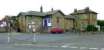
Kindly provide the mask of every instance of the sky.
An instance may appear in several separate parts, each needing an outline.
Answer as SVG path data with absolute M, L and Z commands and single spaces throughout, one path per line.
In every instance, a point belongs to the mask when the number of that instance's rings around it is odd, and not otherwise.
M 43 10 L 44 12 L 52 10 L 50 9 L 53 8 L 55 10 L 59 9 L 60 10 L 64 13 L 66 14 L 64 15 L 67 15 L 73 12 L 76 7 L 78 10 L 83 9 L 87 7 L 88 7 L 92 10 L 98 13 L 97 19 L 102 20 L 104 20 L 104 16 L 103 18 L 104 14 L 104 5 L 103 7 L 104 3 L 103 0 L 0 0 L 0 19 L 1 19 L 6 15 L 8 15 L 13 16 L 11 15 L 15 16 L 20 12 L 24 12 L 32 10 L 33 11 L 40 11 L 40 6 L 42 5 L 43 6 Z

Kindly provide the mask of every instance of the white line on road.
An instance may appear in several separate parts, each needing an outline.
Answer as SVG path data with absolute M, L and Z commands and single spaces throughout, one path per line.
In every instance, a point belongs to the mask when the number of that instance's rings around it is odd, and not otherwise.
M 80 49 L 87 49 L 87 47 L 80 47 Z
M 47 46 L 50 47 L 60 47 L 58 46 Z
M 44 45 L 40 45 L 28 44 L 13 44 L 16 46 L 32 46 L 43 47 L 58 47 L 60 46 L 56 46 Z
M 61 47 L 65 48 L 70 47 L 68 46 L 75 44 L 73 43 L 68 43 L 61 46 Z
M 67 46 L 64 45 L 60 47 L 67 48 L 79 48 L 75 46 Z
M 101 48 L 101 50 L 104 50 L 104 48 Z
M 77 48 L 79 47 L 73 46 L 68 47 L 71 48 Z
M 69 46 L 66 45 L 64 45 L 60 47 L 66 48 Z
M 98 48 L 90 48 L 88 49 L 98 50 Z
M 32 44 L 16 44 L 16 43 L 13 45 L 18 46 L 35 46 Z

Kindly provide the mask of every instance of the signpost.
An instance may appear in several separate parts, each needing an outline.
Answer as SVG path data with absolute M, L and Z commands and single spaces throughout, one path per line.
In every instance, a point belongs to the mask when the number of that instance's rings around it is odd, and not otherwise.
M 8 43 L 10 43 L 10 36 L 11 28 L 10 24 L 12 23 L 10 21 L 7 17 L 6 21 L 8 33 Z
M 35 22 L 31 22 L 30 24 L 29 22 L 29 29 L 31 33 L 35 32 L 36 32 L 36 28 L 35 24 L 36 26 Z M 36 34 L 34 33 L 33 38 L 33 42 L 36 42 Z

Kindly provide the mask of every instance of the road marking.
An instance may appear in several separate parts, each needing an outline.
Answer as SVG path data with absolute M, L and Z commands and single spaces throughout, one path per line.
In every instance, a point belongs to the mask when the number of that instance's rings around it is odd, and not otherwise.
M 68 47 L 71 48 L 77 48 L 79 47 L 73 46 Z
M 90 48 L 88 49 L 98 50 L 98 48 Z
M 101 50 L 104 50 L 104 48 L 101 48 Z
M 60 47 L 67 48 L 79 48 L 75 46 L 69 46 L 65 45 L 67 46 L 64 45 Z
M 80 49 L 86 49 L 88 47 L 80 47 Z
M 32 46 L 43 47 L 58 47 L 60 46 L 56 46 L 44 45 L 40 45 L 28 44 L 13 44 L 16 46 Z
M 73 43 L 67 43 L 61 46 L 61 47 L 65 48 L 70 47 L 68 46 L 75 44 Z
M 60 47 L 58 46 L 48 46 L 51 47 Z
M 32 46 L 34 44 L 13 44 L 18 46 L 22 45 L 23 46 L 27 45 L 31 45 Z
M 64 45 L 60 47 L 66 48 L 69 46 L 66 45 Z

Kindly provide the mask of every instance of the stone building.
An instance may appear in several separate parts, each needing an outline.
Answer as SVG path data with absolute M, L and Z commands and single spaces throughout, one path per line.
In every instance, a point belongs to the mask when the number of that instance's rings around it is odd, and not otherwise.
M 63 12 L 60 10 L 52 10 L 46 13 L 50 16 L 51 27 L 49 28 L 57 27 L 64 29 L 64 20 L 65 16 Z M 50 30 L 51 29 L 49 29 L 49 30 Z
M 73 31 L 75 27 L 74 28 L 75 22 L 75 17 L 71 15 L 66 15 L 64 21 L 65 28 L 64 26 L 65 29 L 63 30 L 68 31 Z
M 42 18 L 46 15 L 40 12 L 33 11 L 29 11 L 27 12 L 23 12 L 19 13 L 18 18 L 19 23 L 19 27 L 22 33 L 23 32 L 29 32 L 33 31 L 32 32 L 36 31 L 40 31 L 38 30 L 42 28 L 39 27 L 42 27 Z M 31 31 L 31 29 L 32 29 L 32 30 Z
M 49 32 L 49 30 L 53 27 L 59 27 L 63 29 L 64 29 L 64 16 L 65 16 L 63 12 L 59 10 L 54 10 L 52 9 L 51 11 L 47 12 L 43 12 L 42 8 L 43 9 L 44 8 L 40 7 L 40 12 L 34 11 L 22 12 L 18 14 L 19 27 L 22 32 L 32 32 L 30 31 L 37 32 Z M 31 31 L 31 29 L 32 29 L 32 30 Z
M 53 10 L 53 9 L 52 7 L 51 11 L 45 12 L 43 12 L 43 7 L 40 7 L 40 12 L 36 11 L 30 11 L 24 12 L 20 12 L 17 17 L 18 21 L 19 27 L 18 29 L 22 32 L 49 32 L 51 28 L 56 27 L 62 28 L 65 32 L 67 31 L 71 31 L 75 30 L 82 31 L 86 29 L 87 25 L 96 25 L 97 23 L 97 13 L 89 9 L 89 7 L 88 7 L 84 9 L 80 10 L 75 9 L 74 12 L 68 15 L 66 15 L 60 10 Z
M 69 14 L 75 17 L 75 26 L 74 26 L 76 30 L 83 31 L 84 31 L 88 24 L 89 25 L 97 25 L 97 13 L 93 11 L 90 9 L 89 8 L 89 7 L 84 8 L 86 9 L 79 10 L 75 9 L 73 13 Z

